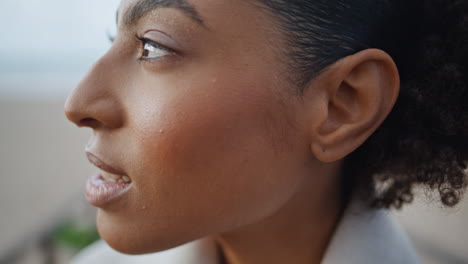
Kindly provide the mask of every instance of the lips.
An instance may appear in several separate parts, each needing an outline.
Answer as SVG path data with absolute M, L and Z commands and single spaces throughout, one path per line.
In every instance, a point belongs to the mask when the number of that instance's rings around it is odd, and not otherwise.
M 105 171 L 115 175 L 124 175 L 128 176 L 123 170 L 117 169 L 108 165 L 96 156 L 90 152 L 86 152 L 87 157 L 89 161 L 97 167 Z
M 86 154 L 90 162 L 103 171 L 89 178 L 86 185 L 86 191 L 85 196 L 89 203 L 97 207 L 103 207 L 125 194 L 127 190 L 129 190 L 132 184 L 132 181 L 124 171 L 109 165 L 105 163 L 95 155 L 87 151 Z

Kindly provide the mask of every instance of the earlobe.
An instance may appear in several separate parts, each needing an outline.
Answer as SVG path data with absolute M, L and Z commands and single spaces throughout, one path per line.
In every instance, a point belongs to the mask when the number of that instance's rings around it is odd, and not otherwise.
M 320 111 L 315 110 L 311 119 L 311 151 L 317 159 L 323 162 L 332 162 L 343 158 L 352 152 L 365 142 L 369 137 L 387 117 L 396 101 L 399 91 L 399 75 L 393 59 L 385 52 L 375 49 L 368 49 L 342 59 L 324 71 L 310 89 L 319 89 L 324 95 L 321 102 L 315 102 L 317 108 L 319 104 Z

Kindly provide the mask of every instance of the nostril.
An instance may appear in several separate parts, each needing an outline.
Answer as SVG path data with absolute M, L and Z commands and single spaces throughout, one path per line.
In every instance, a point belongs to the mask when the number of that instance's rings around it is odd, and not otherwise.
M 85 118 L 80 120 L 78 126 L 82 127 L 82 126 L 94 128 L 99 125 L 100 122 L 95 119 L 91 118 Z

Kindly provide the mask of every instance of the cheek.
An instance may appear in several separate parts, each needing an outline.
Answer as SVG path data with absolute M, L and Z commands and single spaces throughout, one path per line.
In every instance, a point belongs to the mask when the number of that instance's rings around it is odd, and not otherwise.
M 275 137 L 277 130 L 282 128 L 274 120 L 279 108 L 274 99 L 267 90 L 254 92 L 252 85 L 225 82 L 214 85 L 201 85 L 191 90 L 200 92 L 181 93 L 169 99 L 152 115 L 157 118 L 151 122 L 146 122 L 138 141 L 139 168 L 144 168 L 140 175 L 145 177 L 145 185 L 151 180 L 169 185 L 168 189 L 173 191 L 172 201 L 185 210 L 193 205 L 197 210 L 212 209 L 208 204 L 201 206 L 193 202 L 206 198 L 205 203 L 219 203 L 220 209 L 228 199 L 239 199 L 238 194 L 248 197 L 250 195 L 258 195 L 263 191 L 269 191 L 268 186 L 275 184 L 275 177 L 272 171 L 272 162 L 277 159 L 277 150 L 272 143 L 289 139 Z M 257 90 L 262 86 L 256 85 Z M 244 207 L 243 203 L 236 203 Z
M 130 128 L 131 176 L 135 188 L 119 212 L 100 212 L 103 221 L 109 221 L 99 229 L 102 235 L 107 234 L 108 242 L 114 234 L 109 222 L 115 222 L 115 226 L 128 231 L 128 241 L 119 240 L 118 250 L 130 253 L 142 253 L 165 249 L 209 234 L 223 232 L 254 221 L 271 213 L 290 197 L 298 185 L 298 179 L 290 176 L 298 157 L 286 151 L 279 151 L 276 143 L 283 141 L 281 145 L 294 145 L 288 135 L 277 131 L 285 130 L 288 126 L 280 114 L 281 108 L 271 91 L 260 84 L 232 82 L 202 84 L 164 96 L 149 95 L 139 100 L 133 109 Z M 128 244 L 134 245 L 138 252 L 128 248 Z M 135 243 L 134 237 L 138 237 L 139 244 Z

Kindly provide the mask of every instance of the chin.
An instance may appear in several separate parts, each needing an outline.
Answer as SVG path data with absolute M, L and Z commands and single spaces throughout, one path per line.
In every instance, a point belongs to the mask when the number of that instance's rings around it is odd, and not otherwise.
M 100 237 L 113 249 L 121 253 L 131 255 L 137 255 L 155 253 L 173 248 L 194 240 L 186 239 L 181 239 L 180 237 L 176 237 L 174 233 L 167 229 L 157 230 L 153 224 L 147 231 L 142 225 L 134 224 L 119 224 L 105 216 L 105 213 L 99 211 L 97 219 L 97 227 Z
M 176 247 L 185 243 L 185 242 L 178 243 L 171 240 L 165 239 L 160 238 L 162 237 L 154 238 L 144 238 L 139 234 L 128 235 L 120 234 L 114 230 L 109 230 L 106 228 L 97 228 L 101 238 L 112 248 L 117 251 L 124 254 L 133 255 L 138 255 L 145 254 L 154 253 L 170 249 Z

